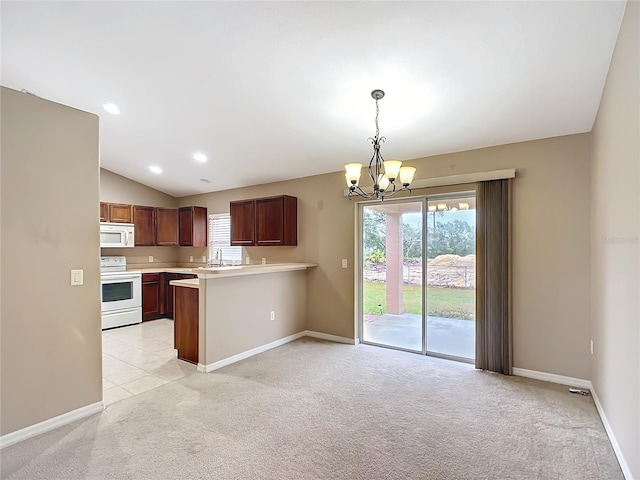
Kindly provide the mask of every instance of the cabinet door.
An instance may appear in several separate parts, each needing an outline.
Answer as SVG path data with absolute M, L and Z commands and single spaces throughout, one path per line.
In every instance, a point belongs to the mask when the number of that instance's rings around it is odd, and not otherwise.
M 207 247 L 207 238 L 209 230 L 209 220 L 207 216 L 207 209 L 204 207 L 183 207 L 179 209 L 180 239 L 180 246 L 193 247 Z
M 183 207 L 179 209 L 179 242 L 180 246 L 207 247 L 208 223 L 207 209 L 204 207 L 193 206 L 191 207 Z
M 256 200 L 256 217 L 255 221 L 256 229 L 256 245 L 260 246 L 279 245 L 284 245 L 284 197 L 275 197 Z
M 142 312 L 143 320 L 152 320 L 160 317 L 161 313 L 161 307 L 160 283 L 158 274 L 143 274 L 142 279 Z
M 156 240 L 155 244 L 159 246 L 178 246 L 178 209 L 156 207 Z
M 244 201 L 230 202 L 231 234 L 231 246 L 241 246 L 254 245 L 254 218 L 255 204 L 254 200 L 248 200 Z
M 177 357 L 182 360 L 197 364 L 198 363 L 199 313 L 199 290 L 193 288 L 177 287 L 175 297 L 175 315 L 174 330 L 175 348 L 178 350 Z
M 174 291 L 175 287 L 170 285 L 169 282 L 180 278 L 180 274 L 167 273 L 163 273 L 164 295 L 164 316 L 167 318 L 174 318 Z
M 132 220 L 133 215 L 132 212 L 132 205 L 126 204 L 121 204 L 109 203 L 109 221 L 116 223 L 133 223 Z
M 156 211 L 155 207 L 139 206 L 133 206 L 133 221 L 135 229 L 134 233 L 135 237 L 135 246 L 151 246 L 155 245 L 156 229 L 155 225 Z
M 100 202 L 100 222 L 108 222 L 109 220 L 109 206 L 108 204 L 104 202 Z
M 193 246 L 193 212 L 192 207 L 184 207 L 179 209 L 179 246 Z

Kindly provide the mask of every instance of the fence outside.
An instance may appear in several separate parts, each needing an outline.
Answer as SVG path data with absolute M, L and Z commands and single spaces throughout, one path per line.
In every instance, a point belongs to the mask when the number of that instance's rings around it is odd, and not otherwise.
M 475 289 L 476 283 L 476 275 L 475 256 L 471 255 L 460 257 L 453 255 L 439 256 L 427 262 L 426 279 L 428 287 Z M 403 279 L 405 285 L 422 285 L 422 262 L 418 260 L 406 260 L 403 266 Z M 363 276 L 364 282 L 386 282 L 386 262 L 365 262 Z

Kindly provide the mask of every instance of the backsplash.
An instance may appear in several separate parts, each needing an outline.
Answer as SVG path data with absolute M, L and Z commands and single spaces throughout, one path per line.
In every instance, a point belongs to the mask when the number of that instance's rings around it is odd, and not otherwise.
M 134 267 L 164 267 L 176 265 L 179 261 L 178 248 L 174 247 L 164 247 L 150 246 L 148 247 L 118 248 L 101 248 L 101 256 L 125 256 L 127 260 L 127 265 L 129 268 Z M 150 257 L 153 257 L 153 261 L 150 261 Z

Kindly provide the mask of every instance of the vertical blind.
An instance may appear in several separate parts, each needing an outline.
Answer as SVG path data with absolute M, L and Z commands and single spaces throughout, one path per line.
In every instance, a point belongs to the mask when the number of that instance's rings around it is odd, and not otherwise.
M 510 255 L 510 194 L 511 180 L 496 180 L 477 183 L 477 244 L 476 249 L 477 261 L 476 284 L 476 358 L 475 365 L 477 369 L 492 371 L 510 375 L 512 366 L 511 344 Z
M 213 251 L 218 248 L 222 248 L 222 259 L 227 263 L 233 262 L 238 264 L 242 263 L 242 247 L 230 245 L 230 214 L 225 213 L 219 214 L 209 214 L 209 253 L 208 258 L 213 260 L 214 256 Z

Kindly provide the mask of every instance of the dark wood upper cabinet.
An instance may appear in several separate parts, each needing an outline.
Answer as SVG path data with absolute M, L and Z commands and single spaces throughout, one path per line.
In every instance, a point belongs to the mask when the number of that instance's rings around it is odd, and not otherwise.
M 178 235 L 178 209 L 157 207 L 156 210 L 156 240 L 155 245 L 162 246 L 178 246 L 179 242 Z
M 256 214 L 255 218 L 256 226 L 256 246 L 282 245 L 287 246 L 293 246 L 297 245 L 297 198 L 289 196 L 279 196 L 279 197 L 256 199 Z
M 133 208 L 133 217 L 135 241 L 135 246 L 151 246 L 155 245 L 156 235 L 156 207 L 141 206 L 135 205 Z
M 128 204 L 121 204 L 109 203 L 109 221 L 117 223 L 133 223 L 133 212 L 132 205 Z
M 100 202 L 100 222 L 108 222 L 109 220 L 109 204 L 104 202 Z
M 263 198 L 230 203 L 231 227 L 231 245 L 256 246 L 297 246 L 297 197 L 283 195 L 282 196 Z
M 128 204 L 120 204 L 116 203 L 100 202 L 100 222 L 127 223 L 133 223 L 133 206 Z
M 179 246 L 207 247 L 208 224 L 207 211 L 205 207 L 192 206 L 188 207 L 183 207 L 179 209 Z
M 255 244 L 255 225 L 254 223 L 255 201 L 253 200 L 238 201 L 230 202 L 230 233 L 231 231 L 230 244 L 233 246 L 247 246 Z

